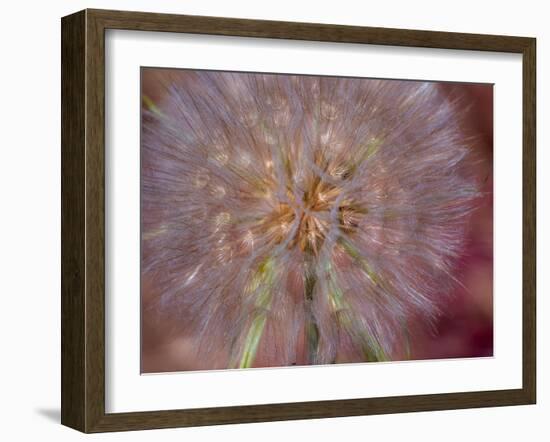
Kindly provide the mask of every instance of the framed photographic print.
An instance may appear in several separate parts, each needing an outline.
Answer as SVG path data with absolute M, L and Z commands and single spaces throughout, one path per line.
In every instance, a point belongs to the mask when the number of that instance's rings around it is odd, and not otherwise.
M 85 10 L 62 19 L 62 423 L 85 432 L 95 432 L 528 404 L 536 402 L 535 307 L 535 40 L 531 38 L 96 10 Z

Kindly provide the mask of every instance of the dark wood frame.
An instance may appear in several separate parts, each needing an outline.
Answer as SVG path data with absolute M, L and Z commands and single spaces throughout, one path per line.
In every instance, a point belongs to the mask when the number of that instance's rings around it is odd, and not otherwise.
M 527 404 L 536 403 L 536 308 L 535 304 L 536 262 L 536 154 L 535 150 L 536 82 L 536 42 L 533 38 L 331 25 L 99 10 L 86 10 L 62 18 L 62 339 L 62 398 L 61 423 L 84 432 L 97 432 L 315 418 Z M 105 198 L 105 103 L 105 29 L 120 29 L 337 42 L 518 53 L 523 55 L 523 386 L 519 389 L 292 403 L 107 414 L 105 410 L 105 308 L 104 302 Z

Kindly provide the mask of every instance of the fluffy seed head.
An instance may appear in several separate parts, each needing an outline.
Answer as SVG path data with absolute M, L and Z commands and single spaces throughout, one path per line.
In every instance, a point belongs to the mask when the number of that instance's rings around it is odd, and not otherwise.
M 179 71 L 171 74 L 163 99 L 143 112 L 142 141 L 142 272 L 158 286 L 162 295 L 157 306 L 162 315 L 172 314 L 178 329 L 197 339 L 204 368 L 264 366 L 382 360 L 403 357 L 409 318 L 431 319 L 455 280 L 453 264 L 463 248 L 465 225 L 478 191 L 472 165 L 471 142 L 462 129 L 460 105 L 453 101 L 435 83 L 303 76 Z

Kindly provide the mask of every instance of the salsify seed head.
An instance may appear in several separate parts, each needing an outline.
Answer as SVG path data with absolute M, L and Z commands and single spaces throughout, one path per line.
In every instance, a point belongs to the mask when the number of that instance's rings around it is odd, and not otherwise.
M 195 71 L 174 71 L 168 76 L 164 96 L 144 109 L 142 132 L 142 273 L 156 284 L 161 295 L 155 309 L 168 316 L 197 342 L 197 356 L 206 368 L 265 366 L 383 360 L 403 357 L 409 320 L 429 321 L 456 280 L 454 265 L 464 248 L 466 224 L 478 194 L 471 139 L 461 125 L 461 106 L 435 83 L 422 82 Z

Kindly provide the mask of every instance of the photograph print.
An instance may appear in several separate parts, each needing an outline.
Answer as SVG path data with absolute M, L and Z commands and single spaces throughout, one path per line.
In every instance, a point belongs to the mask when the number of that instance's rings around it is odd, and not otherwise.
M 141 373 L 149 373 L 409 361 L 493 356 L 493 84 L 485 84 L 178 69 L 141 67 L 141 175 L 140 179 L 141 255 Z

